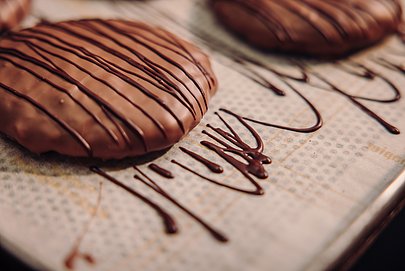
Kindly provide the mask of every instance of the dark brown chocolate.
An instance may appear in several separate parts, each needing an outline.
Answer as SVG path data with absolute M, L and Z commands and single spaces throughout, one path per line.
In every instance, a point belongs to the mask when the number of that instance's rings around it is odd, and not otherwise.
M 180 150 L 199 162 L 206 166 L 211 172 L 221 174 L 219 173 L 223 173 L 223 168 L 219 165 L 207 159 L 202 156 L 183 147 L 180 147 Z
M 121 182 L 100 168 L 96 166 L 91 166 L 90 170 L 95 173 L 124 190 L 133 196 L 139 199 L 156 211 L 158 215 L 162 218 L 163 223 L 165 226 L 166 233 L 171 234 L 175 234 L 179 231 L 176 223 L 173 217 L 164 209 L 156 203 L 127 185 Z
M 221 232 L 210 225 L 202 218 L 191 211 L 186 207 L 174 198 L 165 190 L 161 187 L 153 180 L 147 175 L 137 167 L 135 165 L 135 169 L 139 174 L 134 175 L 135 179 L 141 182 L 169 201 L 180 209 L 191 217 L 207 230 L 215 239 L 221 242 L 228 242 L 228 238 Z
M 166 178 L 169 179 L 173 179 L 174 177 L 173 173 L 170 171 L 166 169 L 165 169 L 158 165 L 154 163 L 150 163 L 148 167 L 153 171 L 161 176 Z
M 278 51 L 328 57 L 338 57 L 379 42 L 388 35 L 397 31 L 402 19 L 402 9 L 398 0 L 284 0 L 211 0 L 215 12 L 220 20 L 230 29 L 249 43 L 260 48 Z
M 205 130 L 201 132 L 217 143 L 206 140 L 199 142 L 204 146 L 214 152 L 229 164 L 233 166 L 237 170 L 249 181 L 254 188 L 252 189 L 245 189 L 230 185 L 210 178 L 199 173 L 195 170 L 175 160 L 172 160 L 173 163 L 201 178 L 213 184 L 246 194 L 255 195 L 264 195 L 264 189 L 251 175 L 261 179 L 268 179 L 268 173 L 263 165 L 272 163 L 272 159 L 263 153 L 264 149 L 264 143 L 261 137 L 255 129 L 246 122 L 244 118 L 226 109 L 221 109 L 221 111 L 233 116 L 248 130 L 255 139 L 257 145 L 254 147 L 250 146 L 245 142 L 231 125 L 218 113 L 216 114 L 227 128 L 227 131 L 221 128 L 216 128 L 209 124 L 207 126 L 212 132 Z M 198 160 L 207 166 L 212 162 L 205 159 L 201 160 L 202 157 L 190 151 L 186 151 L 187 154 Z M 234 157 L 238 156 L 247 163 L 245 163 Z M 184 148 L 181 150 L 184 152 Z
M 200 224 L 208 231 L 209 231 L 214 238 L 221 242 L 227 242 L 228 240 L 226 236 L 217 230 L 206 222 L 202 218 L 195 214 L 179 202 L 147 175 L 142 171 L 138 167 L 134 166 L 134 169 L 139 173 L 134 175 L 134 179 L 139 181 L 169 201 L 190 216 Z M 95 166 L 91 166 L 90 170 L 107 180 L 128 192 L 133 196 L 141 200 L 146 204 L 153 208 L 162 219 L 163 223 L 165 227 L 166 233 L 171 234 L 176 234 L 178 231 L 177 223 L 176 222 L 172 215 L 159 205 L 153 201 L 146 197 L 142 195 L 132 188 L 131 188 L 124 184 L 120 181 L 101 169 Z M 73 254 L 72 254 L 67 258 L 70 259 Z
M 2 94 L 0 101 L 0 114 L 2 118 L 0 125 L 0 131 L 35 153 L 42 153 L 52 151 L 67 155 L 81 157 L 88 156 L 105 159 L 117 159 L 129 156 L 136 156 L 168 148 L 177 142 L 199 123 L 208 107 L 208 102 L 217 89 L 217 83 L 207 56 L 195 46 L 162 29 L 135 22 L 94 19 L 90 20 L 70 21 L 53 24 L 45 22 L 35 27 L 18 32 L 10 32 L 0 42 L 0 90 Z
M 169 16 L 166 12 L 158 11 L 156 19 L 163 18 L 174 23 L 179 27 L 190 32 L 208 47 L 212 50 L 225 56 L 232 61 L 223 61 L 222 63 L 263 88 L 273 92 L 279 96 L 289 96 L 285 93 L 290 90 L 300 97 L 309 107 L 316 118 L 316 123 L 309 127 L 292 127 L 271 123 L 266 121 L 243 117 L 245 120 L 266 126 L 295 132 L 306 133 L 314 132 L 322 127 L 323 122 L 321 113 L 313 103 L 301 92 L 300 88 L 291 83 L 294 81 L 300 84 L 305 84 L 320 90 L 332 91 L 346 98 L 369 116 L 374 119 L 391 133 L 396 134 L 400 133 L 399 129 L 389 123 L 369 108 L 363 101 L 385 104 L 397 102 L 401 98 L 401 94 L 396 82 L 392 81 L 382 73 L 373 70 L 361 63 L 357 63 L 351 60 L 335 62 L 334 67 L 345 73 L 355 76 L 362 80 L 368 81 L 381 80 L 388 86 L 387 91 L 391 91 L 395 94 L 390 98 L 373 98 L 365 96 L 353 96 L 349 94 L 349 90 L 340 88 L 325 78 L 321 78 L 316 74 L 312 74 L 310 67 L 305 65 L 298 60 L 290 59 L 289 61 L 292 65 L 297 67 L 300 74 L 296 75 L 285 73 L 272 66 L 271 63 L 251 58 L 245 54 L 231 46 L 202 27 L 184 25 L 181 21 L 174 17 Z M 367 59 L 384 68 L 389 69 L 404 74 L 405 70 L 400 64 L 380 57 L 375 59 L 372 57 Z M 277 77 L 286 84 L 286 88 L 277 87 L 267 75 L 257 72 L 256 68 L 260 68 Z M 395 56 L 404 56 L 405 53 L 398 48 L 392 48 L 385 53 Z M 398 30 L 398 35 L 405 44 L 405 28 L 402 22 Z M 327 86 L 317 84 L 313 82 L 313 78 L 323 81 Z
M 173 163 L 208 182 L 231 190 L 256 196 L 264 195 L 264 189 L 252 176 L 252 175 L 265 180 L 269 176 L 264 166 L 271 163 L 271 159 L 263 153 L 264 149 L 264 143 L 262 139 L 255 129 L 251 126 L 240 116 L 226 109 L 221 109 L 221 111 L 230 115 L 237 119 L 252 135 L 256 141 L 256 147 L 249 146 L 240 136 L 227 120 L 226 121 L 218 112 L 216 114 L 226 127 L 228 131 L 208 125 L 207 126 L 212 132 L 203 131 L 208 137 L 216 142 L 202 141 L 201 144 L 213 151 L 242 174 L 254 187 L 253 189 L 244 189 L 214 180 L 199 173 L 195 170 L 172 159 Z M 176 206 L 191 217 L 203 227 L 217 240 L 221 242 L 227 242 L 228 238 L 221 232 L 206 222 L 203 218 L 196 214 L 181 203 L 137 166 L 133 166 L 137 173 L 134 175 L 134 179 L 142 183 Z M 120 188 L 137 198 L 156 211 L 161 218 L 165 227 L 166 233 L 170 234 L 174 234 L 178 232 L 177 223 L 173 216 L 160 205 L 122 182 L 102 169 L 96 166 L 91 166 L 90 170 Z M 214 172 L 219 174 L 223 171 L 222 167 L 185 148 L 181 148 L 181 150 L 195 159 L 204 164 L 211 167 Z M 69 254 L 66 266 L 72 266 L 74 259 L 80 256 L 85 259 L 86 254 L 79 254 L 78 249 L 75 249 Z M 167 173 L 169 172 L 163 169 L 155 164 L 151 164 L 147 167 L 154 172 Z M 247 162 L 244 163 L 234 157 L 230 153 L 239 157 Z M 215 166 L 218 170 L 213 170 Z M 217 172 L 220 167 L 221 172 Z M 84 239 L 81 236 L 79 240 Z M 78 248 L 79 244 L 74 247 Z
M 16 26 L 22 21 L 29 11 L 31 4 L 31 0 L 0 0 L 0 33 L 10 30 Z

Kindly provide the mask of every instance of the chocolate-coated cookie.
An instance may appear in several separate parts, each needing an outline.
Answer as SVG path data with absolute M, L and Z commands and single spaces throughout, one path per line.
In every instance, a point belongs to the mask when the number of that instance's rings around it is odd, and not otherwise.
M 259 48 L 277 51 L 310 55 L 314 56 L 335 57 L 342 56 L 351 52 L 374 44 L 397 30 L 402 18 L 402 9 L 398 0 L 211 0 L 213 8 L 218 17 L 228 28 L 251 44 Z
M 182 138 L 199 123 L 207 109 L 209 101 L 216 91 L 217 83 L 208 56 L 194 45 L 165 30 L 138 22 L 93 19 L 55 23 L 43 23 L 37 26 L 17 32 L 11 32 L 0 40 L 0 131 L 35 153 L 54 152 L 77 157 L 89 156 L 104 159 L 117 159 L 130 156 L 138 156 L 170 147 Z

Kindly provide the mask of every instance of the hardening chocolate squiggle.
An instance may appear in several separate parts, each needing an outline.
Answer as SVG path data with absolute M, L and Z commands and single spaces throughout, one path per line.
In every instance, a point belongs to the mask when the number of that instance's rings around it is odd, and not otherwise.
M 337 68 L 344 72 L 368 80 L 372 80 L 381 79 L 394 93 L 393 98 L 387 99 L 369 98 L 371 97 L 352 95 L 327 79 L 319 73 L 312 70 L 308 67 L 302 66 L 304 65 L 299 66 L 301 72 L 306 74 L 307 82 L 298 79 L 288 78 L 280 73 L 278 76 L 284 83 L 307 103 L 317 117 L 317 122 L 313 127 L 307 128 L 295 128 L 282 126 L 249 118 L 244 119 L 260 124 L 271 127 L 298 132 L 314 132 L 322 126 L 322 117 L 320 113 L 312 103 L 294 86 L 287 80 L 289 79 L 321 89 L 332 91 L 348 99 L 361 110 L 380 124 L 388 131 L 393 134 L 398 134 L 400 133 L 399 129 L 390 124 L 381 117 L 366 106 L 357 100 L 363 100 L 381 103 L 390 103 L 397 102 L 401 97 L 400 91 L 396 84 L 383 75 L 374 71 L 365 65 L 360 63 L 347 61 L 348 65 L 349 65 L 360 71 L 360 72 L 345 69 L 342 65 L 336 65 Z M 311 82 L 313 78 L 316 78 L 323 82 L 328 86 L 327 88 L 316 85 Z M 274 86 L 261 84 L 262 86 L 274 91 Z M 255 71 L 253 68 L 244 64 L 247 70 Z M 248 58 L 244 61 L 247 63 L 255 63 L 248 60 Z M 259 80 L 254 77 L 249 78 L 254 81 Z M 270 72 L 274 74 L 270 69 L 266 69 Z M 263 80 L 261 74 L 259 79 Z
M 259 196 L 264 194 L 264 188 L 252 177 L 254 176 L 264 180 L 269 177 L 264 165 L 271 163 L 271 159 L 264 154 L 264 143 L 261 137 L 255 129 L 251 126 L 240 116 L 226 109 L 221 109 L 221 111 L 235 118 L 238 122 L 244 126 L 255 139 L 256 146 L 250 146 L 241 136 L 231 124 L 227 121 L 218 113 L 215 113 L 229 131 L 209 125 L 206 126 L 213 132 L 204 131 L 202 132 L 215 142 L 207 141 L 201 141 L 202 145 L 213 151 L 242 174 L 254 188 L 250 189 L 241 188 L 221 182 L 205 176 L 199 173 L 195 170 L 173 159 L 172 163 L 200 178 L 215 185 L 235 191 L 251 195 Z M 223 233 L 207 223 L 204 219 L 193 212 L 177 200 L 146 173 L 138 167 L 134 166 L 136 173 L 133 177 L 142 183 L 176 206 L 191 217 L 210 233 L 215 239 L 221 242 L 227 242 L 228 238 Z M 91 166 L 90 170 L 95 173 L 142 201 L 157 212 L 162 219 L 167 233 L 173 234 L 178 232 L 177 224 L 173 216 L 167 212 L 164 208 L 155 202 L 119 180 L 109 173 L 96 166 Z M 200 162 L 206 165 L 213 171 L 219 174 L 223 172 L 222 167 L 182 147 L 181 150 Z M 173 178 L 173 173 L 153 163 L 149 165 L 149 169 L 157 173 L 165 178 Z M 239 156 L 244 162 L 235 158 L 234 155 Z
M 271 164 L 271 158 L 264 154 L 264 143 L 261 137 L 254 128 L 247 123 L 244 118 L 229 110 L 225 109 L 221 109 L 221 111 L 234 117 L 244 126 L 254 138 L 256 142 L 256 146 L 252 147 L 243 140 L 235 129 L 218 113 L 216 114 L 227 128 L 228 131 L 213 126 L 209 124 L 207 126 L 213 133 L 206 130 L 201 132 L 216 142 L 204 140 L 199 143 L 213 151 L 229 164 L 239 171 L 254 188 L 250 189 L 241 188 L 226 184 L 203 175 L 199 173 L 195 170 L 181 163 L 176 160 L 172 160 L 172 162 L 187 171 L 213 184 L 232 190 L 247 194 L 259 196 L 264 194 L 264 189 L 251 175 L 261 179 L 268 179 L 268 174 L 263 164 Z M 222 167 L 192 152 L 182 148 L 182 151 L 190 155 L 195 159 L 207 166 L 212 171 L 218 173 L 223 172 Z M 244 162 L 237 159 L 233 156 L 239 156 Z
M 90 166 L 90 170 L 95 173 L 102 177 L 106 180 L 114 184 L 118 187 L 124 190 L 133 196 L 139 199 L 156 211 L 159 216 L 161 217 L 163 222 L 165 226 L 166 233 L 170 234 L 174 234 L 178 232 L 177 224 L 172 216 L 164 209 L 159 205 L 145 196 L 144 196 L 129 186 L 123 183 L 111 175 L 100 168 L 96 166 Z
M 224 172 L 223 168 L 219 165 L 205 158 L 199 154 L 187 149 L 183 147 L 178 148 L 183 152 L 187 154 L 195 160 L 199 162 L 208 168 L 211 172 L 219 174 Z
M 134 178 L 142 183 L 176 206 L 195 220 L 207 230 L 216 239 L 221 242 L 227 242 L 228 238 L 218 230 L 213 227 L 207 223 L 204 219 L 197 215 L 182 204 L 172 196 L 156 182 L 149 177 L 148 175 L 138 168 L 139 167 L 133 166 L 137 173 L 134 176 Z M 170 234 L 174 234 L 178 232 L 177 224 L 173 216 L 169 214 L 166 210 L 156 203 L 145 196 L 142 195 L 134 189 L 128 186 L 105 171 L 98 167 L 93 166 L 89 169 L 95 173 L 102 177 L 106 180 L 125 190 L 127 192 L 133 196 L 139 199 L 152 208 L 153 208 L 162 219 L 166 229 L 166 233 Z
M 166 178 L 169 179 L 173 179 L 174 177 L 173 173 L 166 169 L 161 167 L 158 165 L 154 163 L 153 163 L 149 165 L 148 168 L 161 176 Z
M 221 232 L 210 225 L 203 219 L 187 208 L 177 200 L 173 197 L 146 174 L 137 167 L 135 166 L 135 170 L 140 174 L 135 174 L 134 177 L 137 180 L 141 182 L 168 200 L 180 209 L 191 217 L 201 225 L 217 240 L 221 242 L 227 242 L 228 238 Z

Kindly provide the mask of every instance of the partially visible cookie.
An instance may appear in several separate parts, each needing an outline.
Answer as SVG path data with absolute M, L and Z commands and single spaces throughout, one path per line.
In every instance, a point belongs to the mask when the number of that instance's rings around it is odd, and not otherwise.
M 31 0 L 0 0 L 0 33 L 11 29 L 18 25 L 22 21 L 29 11 L 31 3 Z
M 207 55 L 194 45 L 162 29 L 137 22 L 93 19 L 55 23 L 46 23 L 17 32 L 10 32 L 0 42 L 0 131 L 35 153 L 54 152 L 71 156 L 82 157 L 89 156 L 104 159 L 116 159 L 132 156 L 137 156 L 168 148 L 180 140 L 199 123 L 208 108 L 208 103 L 217 90 L 217 82 Z
M 336 57 L 341 56 L 376 43 L 397 30 L 402 18 L 402 9 L 398 0 L 211 0 L 213 8 L 221 22 L 235 33 L 254 46 L 263 49 L 317 56 Z

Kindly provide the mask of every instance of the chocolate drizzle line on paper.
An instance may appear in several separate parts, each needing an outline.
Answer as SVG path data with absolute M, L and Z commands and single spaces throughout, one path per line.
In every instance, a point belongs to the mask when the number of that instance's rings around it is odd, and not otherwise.
M 80 246 L 85 236 L 88 232 L 92 223 L 94 220 L 97 214 L 100 207 L 102 196 L 103 184 L 101 181 L 99 184 L 97 201 L 90 218 L 86 224 L 82 232 L 76 240 L 73 246 L 73 247 L 65 259 L 64 263 L 66 268 L 73 270 L 75 267 L 75 262 L 80 259 L 81 259 L 90 264 L 95 264 L 95 261 L 96 262 L 94 258 L 91 254 L 87 253 L 80 252 Z
M 221 242 L 227 242 L 228 238 L 223 234 L 219 231 L 215 229 L 207 223 L 201 218 L 185 207 L 175 199 L 162 188 L 154 181 L 137 167 L 135 166 L 135 170 L 141 175 L 135 175 L 134 178 L 140 181 L 147 186 L 152 189 L 171 202 L 195 220 L 202 226 L 217 240 Z
M 223 168 L 219 165 L 205 158 L 198 154 L 187 149 L 183 147 L 179 147 L 179 149 L 183 152 L 187 154 L 191 157 L 204 165 L 214 173 L 223 173 Z
M 176 222 L 170 214 L 156 203 L 141 194 L 132 188 L 125 184 L 121 182 L 109 174 L 98 167 L 94 166 L 90 167 L 90 169 L 93 172 L 103 177 L 107 180 L 126 191 L 135 197 L 141 200 L 146 204 L 153 208 L 162 219 L 165 227 L 166 233 L 171 234 L 177 233 L 178 230 Z
M 204 131 L 202 132 L 217 143 L 206 141 L 201 141 L 201 144 L 216 153 L 223 159 L 239 171 L 254 187 L 254 189 L 249 190 L 236 187 L 214 180 L 205 176 L 173 159 L 172 162 L 187 171 L 213 184 L 236 191 L 252 195 L 264 195 L 264 190 L 261 186 L 251 175 L 261 179 L 266 179 L 268 174 L 264 167 L 264 164 L 271 164 L 271 159 L 263 154 L 264 148 L 264 143 L 260 136 L 253 127 L 248 124 L 243 118 L 230 111 L 222 108 L 221 111 L 234 117 L 249 131 L 256 141 L 256 146 L 252 147 L 245 142 L 231 125 L 218 113 L 216 113 L 219 118 L 230 132 L 210 125 L 206 126 L 213 132 Z M 141 182 L 171 202 L 190 216 L 202 226 L 217 240 L 221 242 L 227 242 L 228 238 L 223 234 L 211 226 L 202 218 L 198 216 L 183 205 L 172 196 L 145 173 L 136 166 L 133 168 L 139 173 L 134 175 L 135 179 Z M 167 233 L 171 234 L 178 232 L 176 221 L 171 215 L 155 202 L 142 195 L 132 188 L 112 176 L 98 167 L 92 166 L 90 170 L 133 195 L 155 210 L 162 219 Z M 184 152 L 201 162 L 211 167 L 211 170 L 219 171 L 222 167 L 195 153 L 182 148 Z M 161 167 L 151 163 L 148 167 L 155 172 L 163 170 Z M 243 159 L 245 163 L 240 161 L 231 155 L 236 155 Z M 165 173 L 172 174 L 165 169 Z
M 134 175 L 134 178 L 142 183 L 159 194 L 163 197 L 171 202 L 191 217 L 207 230 L 215 239 L 221 242 L 227 242 L 228 238 L 222 233 L 211 226 L 200 217 L 191 211 L 179 202 L 141 170 L 138 167 L 134 166 L 134 169 L 139 173 Z M 109 181 L 125 190 L 151 207 L 155 210 L 162 219 L 166 229 L 166 233 L 173 234 L 178 232 L 178 228 L 175 220 L 169 213 L 156 203 L 149 199 L 123 183 L 108 173 L 99 168 L 95 166 L 91 166 L 90 170 L 96 173 L 104 178 Z
M 165 169 L 158 165 L 153 163 L 152 163 L 147 167 L 153 171 L 161 176 L 169 179 L 173 179 L 174 177 L 173 173 L 166 169 Z
M 347 98 L 355 105 L 364 112 L 379 123 L 388 131 L 393 134 L 400 134 L 400 133 L 399 129 L 390 124 L 383 119 L 377 114 L 361 103 L 354 97 L 332 83 L 323 76 L 318 73 L 313 72 L 312 74 L 327 84 L 335 91 L 343 96 Z M 369 99 L 367 100 L 371 100 L 373 99 Z M 379 100 L 375 100 L 373 101 L 377 101 Z
M 231 51 L 225 51 L 229 58 L 235 63 L 242 65 L 245 71 L 236 70 L 251 80 L 281 96 L 285 96 L 285 91 L 275 86 L 267 79 L 256 71 L 257 67 L 263 69 L 276 76 L 291 90 L 297 94 L 309 107 L 316 117 L 316 121 L 313 126 L 306 128 L 298 128 L 281 126 L 250 118 L 244 117 L 245 120 L 271 127 L 297 132 L 311 133 L 321 128 L 323 123 L 321 114 L 313 103 L 308 100 L 290 81 L 294 81 L 301 84 L 305 84 L 325 91 L 325 87 L 320 87 L 312 83 L 313 79 L 317 78 L 327 85 L 326 90 L 334 92 L 348 99 L 361 110 L 380 124 L 389 132 L 393 134 L 400 134 L 399 129 L 390 124 L 366 106 L 358 101 L 359 99 L 373 102 L 384 103 L 392 103 L 400 100 L 401 94 L 399 89 L 396 84 L 382 74 L 375 71 L 363 64 L 348 60 L 344 62 L 347 65 L 351 66 L 352 70 L 345 69 L 343 64 L 338 62 L 334 67 L 344 72 L 366 80 L 373 80 L 380 79 L 387 84 L 390 90 L 394 92 L 394 97 L 390 99 L 376 99 L 352 95 L 327 79 L 319 73 L 295 61 L 296 66 L 299 70 L 302 76 L 296 77 L 279 72 L 270 66 L 248 57 L 244 56 L 239 53 L 235 56 L 235 52 Z M 399 68 L 385 59 L 385 65 L 375 61 L 375 63 L 385 67 L 389 65 L 396 68 L 397 72 Z M 226 50 L 226 45 L 223 45 L 221 50 Z M 211 39 L 210 44 L 216 44 Z M 354 69 L 361 70 L 356 72 Z
M 256 147 L 251 147 L 244 141 L 230 124 L 218 113 L 216 114 L 227 128 L 229 132 L 226 131 L 221 128 L 216 128 L 209 124 L 207 126 L 213 133 L 206 130 L 202 132 L 217 143 L 204 140 L 201 144 L 211 150 L 236 169 L 253 185 L 254 189 L 249 190 L 240 188 L 223 183 L 210 178 L 199 173 L 195 170 L 175 160 L 172 160 L 173 163 L 201 178 L 209 182 L 225 188 L 252 195 L 264 195 L 264 190 L 260 184 L 250 175 L 252 175 L 260 179 L 264 179 L 268 178 L 268 174 L 263 164 L 271 164 L 271 159 L 263 153 L 264 149 L 264 143 L 260 136 L 253 127 L 248 124 L 242 117 L 226 109 L 221 109 L 221 111 L 233 116 L 248 130 L 255 139 L 256 143 Z M 235 158 L 234 155 L 238 156 L 243 159 L 245 163 Z

